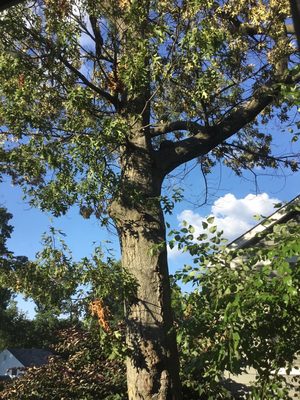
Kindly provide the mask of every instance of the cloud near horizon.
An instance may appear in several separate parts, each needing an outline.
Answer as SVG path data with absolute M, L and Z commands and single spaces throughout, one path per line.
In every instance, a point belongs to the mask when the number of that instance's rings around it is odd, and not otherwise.
M 273 205 L 280 202 L 280 200 L 276 198 L 271 198 L 266 192 L 258 195 L 249 194 L 242 198 L 236 198 L 232 193 L 228 193 L 215 201 L 212 206 L 209 215 L 203 216 L 191 210 L 187 209 L 181 212 L 177 217 L 177 218 L 181 226 L 183 221 L 185 221 L 189 224 L 194 226 L 195 230 L 195 236 L 197 236 L 203 232 L 202 222 L 205 221 L 208 216 L 214 216 L 214 225 L 217 225 L 218 230 L 223 232 L 224 237 L 230 242 L 241 235 L 257 224 L 257 220 L 253 219 L 254 215 L 258 215 L 269 216 L 275 209 Z M 177 257 L 180 253 L 176 247 L 172 250 L 168 249 L 169 257 L 173 259 Z

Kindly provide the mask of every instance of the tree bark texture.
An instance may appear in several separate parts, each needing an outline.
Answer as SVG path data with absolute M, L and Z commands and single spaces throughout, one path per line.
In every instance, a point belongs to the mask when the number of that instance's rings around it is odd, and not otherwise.
M 126 337 L 130 355 L 127 360 L 127 370 L 128 396 L 130 400 L 181 400 L 181 392 L 179 376 L 179 364 L 174 326 L 171 305 L 171 296 L 167 260 L 164 217 L 159 200 L 162 179 L 153 167 L 153 160 L 144 147 L 137 144 L 133 150 L 124 152 L 122 162 L 123 170 L 119 195 L 113 202 L 111 206 L 111 215 L 115 222 L 119 233 L 122 252 L 122 266 L 136 279 L 137 287 L 136 298 L 131 299 L 127 307 L 127 332 Z

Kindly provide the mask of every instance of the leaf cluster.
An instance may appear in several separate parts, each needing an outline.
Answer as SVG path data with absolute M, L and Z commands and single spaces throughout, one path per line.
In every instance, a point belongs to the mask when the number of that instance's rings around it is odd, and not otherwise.
M 289 15 L 289 0 L 255 1 L 250 0 L 204 1 L 109 1 L 75 0 L 26 2 L 1 14 L 0 67 L 1 102 L 0 106 L 1 130 L 0 171 L 10 175 L 14 183 L 22 185 L 34 205 L 58 215 L 64 214 L 71 205 L 77 204 L 86 219 L 93 214 L 98 218 L 104 214 L 103 221 L 107 222 L 108 205 L 119 189 L 120 169 L 125 152 L 129 155 L 136 146 L 133 142 L 140 135 L 148 153 L 153 155 L 160 150 L 194 136 L 200 131 L 217 127 L 212 136 L 220 135 L 219 128 L 233 112 L 252 98 L 259 101 L 261 87 L 281 109 L 282 99 L 276 103 L 278 84 L 298 62 L 292 38 L 286 31 L 286 22 Z M 224 131 L 240 132 L 234 141 L 217 141 L 209 157 L 204 156 L 207 172 L 220 157 L 238 173 L 255 165 L 277 167 L 279 162 L 271 156 L 271 135 L 258 131 L 255 119 L 260 110 L 256 110 L 250 119 L 242 109 L 241 117 L 245 122 L 237 130 L 234 123 Z M 272 106 L 265 110 L 262 120 L 266 123 L 272 116 Z M 164 163 L 164 155 L 161 151 L 156 160 L 159 165 Z M 285 158 L 280 161 L 296 170 L 297 163 L 291 164 Z M 186 161 L 177 159 L 175 166 Z

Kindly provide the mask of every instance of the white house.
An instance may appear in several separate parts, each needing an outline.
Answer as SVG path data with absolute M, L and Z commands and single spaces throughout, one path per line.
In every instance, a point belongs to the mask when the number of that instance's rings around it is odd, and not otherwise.
M 48 357 L 53 354 L 47 350 L 34 348 L 28 349 L 9 348 L 0 352 L 0 376 L 9 376 L 12 378 L 17 376 L 23 373 L 23 369 L 27 367 L 36 366 L 40 366 L 48 362 Z

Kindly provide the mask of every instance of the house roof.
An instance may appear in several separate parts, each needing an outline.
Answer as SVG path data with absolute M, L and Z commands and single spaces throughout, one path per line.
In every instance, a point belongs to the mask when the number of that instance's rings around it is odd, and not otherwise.
M 293 207 L 300 206 L 300 194 L 293 199 L 280 208 L 268 217 L 236 239 L 229 244 L 228 247 L 234 249 L 246 248 L 251 246 L 255 244 L 261 240 L 261 235 L 258 238 L 258 234 L 266 234 L 273 229 L 274 225 L 284 223 L 290 220 L 299 216 L 300 212 Z
M 29 349 L 21 348 L 8 348 L 7 350 L 17 358 L 25 367 L 34 366 L 40 366 L 48 362 L 48 357 L 53 354 L 49 351 L 44 349 L 33 348 Z

